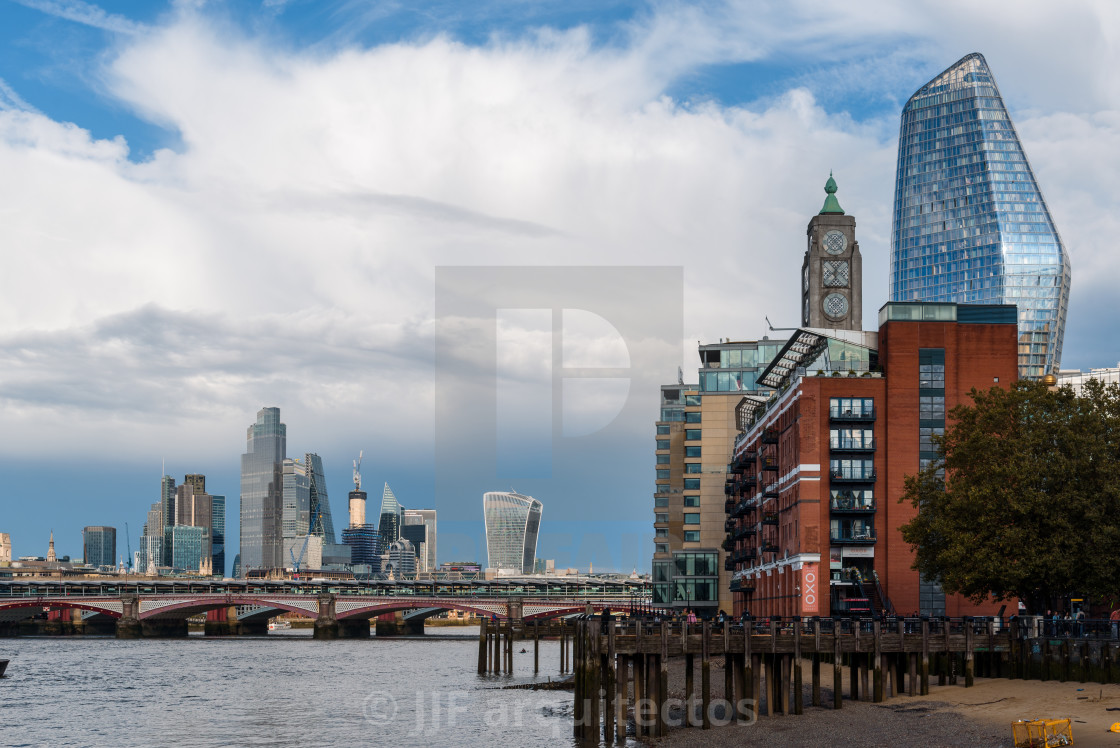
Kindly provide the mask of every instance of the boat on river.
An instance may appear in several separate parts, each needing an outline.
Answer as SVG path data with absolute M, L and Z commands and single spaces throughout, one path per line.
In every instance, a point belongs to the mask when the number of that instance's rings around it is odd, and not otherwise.
M 268 627 L 269 631 L 284 630 L 288 630 L 292 628 L 290 622 L 283 620 L 276 620 L 269 623 Z

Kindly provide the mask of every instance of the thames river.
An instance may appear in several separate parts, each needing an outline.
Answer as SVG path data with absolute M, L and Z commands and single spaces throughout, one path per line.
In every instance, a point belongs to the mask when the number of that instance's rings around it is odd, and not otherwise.
M 428 628 L 429 637 L 316 642 L 307 630 L 293 630 L 262 637 L 123 640 L 73 637 L 0 639 L 0 659 L 11 659 L 6 678 L 0 679 L 0 745 L 9 746 L 280 746 L 475 746 L 492 745 L 543 746 L 572 745 L 571 691 L 495 690 L 499 686 L 558 678 L 559 650 L 557 642 L 541 643 L 541 675 L 533 677 L 532 642 L 516 642 L 513 676 L 477 675 L 477 627 Z

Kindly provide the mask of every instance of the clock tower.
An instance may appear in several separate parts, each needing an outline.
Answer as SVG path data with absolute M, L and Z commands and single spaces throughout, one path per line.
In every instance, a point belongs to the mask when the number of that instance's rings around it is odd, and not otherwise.
M 810 328 L 862 330 L 862 261 L 855 235 L 855 218 L 845 214 L 836 197 L 837 185 L 831 174 L 825 186 L 826 199 L 820 212 L 810 220 L 807 230 L 807 245 L 802 268 L 802 326 Z

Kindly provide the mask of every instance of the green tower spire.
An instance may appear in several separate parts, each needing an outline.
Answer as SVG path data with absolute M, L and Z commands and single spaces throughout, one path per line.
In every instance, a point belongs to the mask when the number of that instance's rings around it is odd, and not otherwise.
M 844 211 L 840 205 L 835 195 L 837 189 L 837 185 L 830 170 L 830 176 L 824 188 L 827 195 L 823 207 L 818 214 L 839 214 L 843 215 Z

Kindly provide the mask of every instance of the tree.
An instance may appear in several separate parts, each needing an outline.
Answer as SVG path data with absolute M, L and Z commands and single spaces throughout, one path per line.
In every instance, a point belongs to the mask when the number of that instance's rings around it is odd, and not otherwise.
M 899 529 L 916 554 L 914 566 L 925 578 L 938 578 L 945 592 L 963 594 L 978 603 L 992 595 L 1001 600 L 1018 596 L 1032 612 L 1043 612 L 1056 598 L 1072 594 L 1114 598 L 1120 590 L 1120 387 L 1090 381 L 1079 397 L 1067 386 L 1052 392 L 1038 382 L 1019 382 L 1008 389 L 972 390 L 973 405 L 960 405 L 951 411 L 944 436 L 936 439 L 940 458 L 906 481 L 906 491 L 900 501 L 910 501 L 920 510 L 914 520 Z

